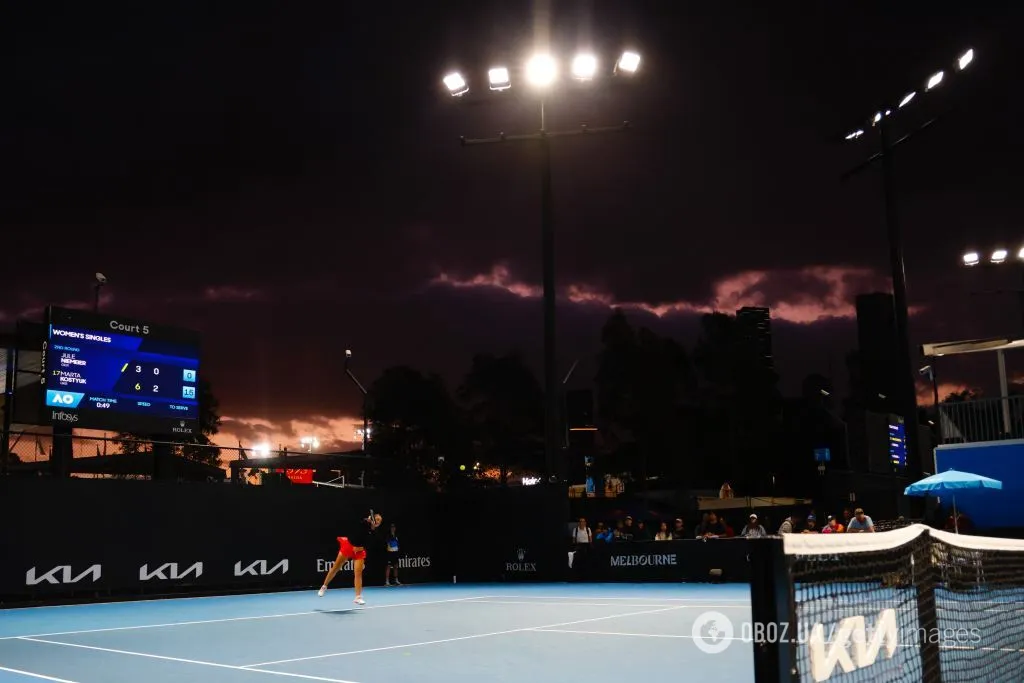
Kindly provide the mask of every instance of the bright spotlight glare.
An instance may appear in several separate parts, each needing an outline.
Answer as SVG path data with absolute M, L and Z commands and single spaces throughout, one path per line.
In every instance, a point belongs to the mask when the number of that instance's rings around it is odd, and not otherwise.
M 845 136 L 845 140 L 853 140 L 863 135 L 864 133 L 863 129 L 859 129 L 852 132 Z
M 503 67 L 497 67 L 489 70 L 488 74 L 490 87 L 491 90 L 501 91 L 511 87 L 509 72 L 507 68 Z
M 1018 259 L 1024 260 L 1024 247 L 1022 247 L 1018 253 L 1017 255 Z
M 444 77 L 443 82 L 452 96 L 459 96 L 465 94 L 468 90 L 467 84 L 464 78 L 458 72 L 453 72 Z
M 972 62 L 974 57 L 974 53 L 973 49 L 968 49 L 958 60 L 958 66 L 959 70 L 963 70 Z
M 978 264 L 980 260 L 980 255 L 976 252 L 968 252 L 963 255 L 963 263 L 968 266 L 972 266 Z
M 1007 249 L 996 249 L 992 254 L 991 258 L 991 262 L 996 264 L 1001 263 L 1005 261 L 1008 255 Z
M 270 445 L 267 443 L 261 443 L 255 445 L 252 447 L 253 455 L 260 458 L 265 458 L 269 457 L 270 453 Z
M 876 124 L 880 122 L 882 118 L 882 114 L 881 112 L 877 112 L 874 117 L 872 123 Z
M 944 72 L 940 71 L 930 77 L 927 83 L 926 90 L 931 90 L 938 86 L 942 81 L 944 76 Z
M 581 80 L 588 80 L 594 78 L 597 71 L 597 58 L 591 54 L 580 54 L 575 57 L 572 66 L 572 74 L 574 78 Z
M 557 68 L 554 59 L 548 55 L 536 55 L 530 59 L 526 66 L 526 78 L 531 85 L 538 87 L 545 87 L 551 85 L 555 80 L 557 73 Z
M 898 108 L 902 108 L 908 104 L 913 100 L 916 95 L 916 90 L 915 92 L 911 92 L 906 95 L 901 101 Z
M 617 67 L 620 70 L 632 73 L 636 72 L 640 63 L 640 57 L 638 53 L 630 51 L 625 51 L 618 60 Z

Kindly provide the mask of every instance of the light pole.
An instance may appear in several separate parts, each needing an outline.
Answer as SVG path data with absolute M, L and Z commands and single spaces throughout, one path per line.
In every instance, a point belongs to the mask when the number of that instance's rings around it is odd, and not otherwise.
M 865 130 L 877 130 L 879 151 L 841 177 L 844 181 L 881 161 L 882 187 L 894 299 L 896 332 L 901 372 L 901 388 L 898 404 L 908 427 L 906 431 L 907 451 L 913 459 L 913 467 L 916 474 L 924 471 L 919 442 L 915 378 L 909 339 L 908 325 L 909 311 L 905 270 L 903 237 L 898 218 L 896 191 L 893 175 L 893 155 L 895 148 L 934 124 L 939 119 L 933 118 L 895 140 L 892 139 L 892 122 L 895 114 L 919 100 L 918 91 L 914 90 L 904 95 L 895 106 L 885 106 L 875 113 L 865 127 L 856 129 L 845 136 L 846 141 L 857 141 L 865 136 Z M 946 80 L 947 72 L 943 70 L 931 75 L 925 83 L 924 93 L 934 91 Z M 974 59 L 974 49 L 969 49 L 956 60 L 953 72 L 962 72 Z
M 363 403 L 362 407 L 363 417 L 362 442 L 362 449 L 365 455 L 367 450 L 369 435 L 368 410 L 368 403 L 367 401 L 368 393 L 365 388 L 352 372 L 350 368 L 352 353 L 351 349 L 346 349 L 345 354 L 344 370 L 346 374 L 359 390 L 363 396 Z
M 560 458 L 562 440 L 560 434 L 560 386 L 557 367 L 556 330 L 555 228 L 550 147 L 550 138 L 622 131 L 629 128 L 628 122 L 615 126 L 593 128 L 583 125 L 576 130 L 548 131 L 545 104 L 547 94 L 559 83 L 561 75 L 558 61 L 554 55 L 539 53 L 527 60 L 522 71 L 515 73 L 507 66 L 494 66 L 487 71 L 488 90 L 498 96 L 509 91 L 520 78 L 539 96 L 539 130 L 535 133 L 516 135 L 500 133 L 497 137 L 472 139 L 460 137 L 462 146 L 492 145 L 513 142 L 537 143 L 540 153 L 542 277 L 543 289 L 545 418 L 544 423 L 545 460 L 549 483 L 560 481 L 562 468 Z M 601 74 L 599 56 L 588 52 L 577 54 L 572 61 L 569 73 L 571 80 L 584 86 L 593 86 L 603 77 L 626 77 L 635 75 L 640 65 L 640 55 L 634 51 L 624 51 L 608 74 Z M 441 79 L 450 96 L 461 99 L 471 92 L 469 82 L 461 72 L 452 72 Z

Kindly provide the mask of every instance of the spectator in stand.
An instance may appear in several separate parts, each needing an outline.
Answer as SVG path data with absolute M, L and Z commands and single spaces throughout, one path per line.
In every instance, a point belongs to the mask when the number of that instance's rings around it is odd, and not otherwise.
M 973 528 L 973 524 L 969 518 L 963 513 L 958 511 L 955 518 L 952 512 L 948 517 L 944 526 L 944 530 L 953 532 L 958 530 L 961 533 L 965 533 L 970 532 Z
M 627 514 L 624 525 L 621 527 L 623 539 L 623 541 L 630 542 L 634 540 L 636 529 L 633 522 L 633 518 Z
M 816 519 L 815 515 L 811 514 L 806 519 L 806 525 L 804 529 L 801 533 L 819 533 L 819 530 L 816 524 Z
M 604 522 L 599 522 L 596 527 L 595 542 L 602 543 L 611 543 L 614 539 L 613 531 L 605 526 Z
M 719 495 L 720 499 L 730 499 L 734 497 L 734 493 L 729 483 L 726 482 L 721 486 Z
M 862 508 L 857 508 L 854 513 L 854 518 L 851 519 L 847 527 L 847 533 L 871 533 L 875 532 L 874 524 L 871 518 L 865 514 Z
M 625 542 L 628 540 L 626 535 L 624 522 L 620 520 L 616 523 L 616 527 L 614 531 L 614 542 Z
M 581 517 L 578 522 L 578 525 L 573 529 L 572 536 L 572 542 L 576 550 L 586 550 L 593 541 L 593 535 L 587 523 L 586 519 Z M 587 546 L 580 549 L 581 545 Z
M 701 537 L 701 530 L 705 527 L 708 522 L 709 517 L 709 513 L 706 512 L 702 514 L 701 521 L 695 528 L 694 535 L 697 539 Z
M 727 530 L 724 523 L 720 520 L 715 512 L 708 513 L 706 522 L 702 523 L 696 538 L 707 539 L 725 537 L 727 536 Z
M 750 538 L 761 538 L 767 536 L 765 529 L 758 521 L 758 516 L 753 513 L 749 515 L 749 521 L 744 527 L 741 532 L 741 537 Z
M 672 532 L 668 528 L 668 522 L 661 522 L 659 530 L 655 535 L 654 540 L 657 541 L 664 541 L 673 540 L 674 537 Z
M 779 535 L 790 533 L 794 533 L 793 519 L 792 516 L 787 516 L 783 521 L 778 531 Z
M 684 523 L 681 518 L 676 518 L 674 522 L 674 526 L 672 532 L 672 540 L 680 540 L 688 538 L 685 531 Z
M 650 541 L 651 537 L 649 531 L 646 526 L 645 522 L 641 520 L 637 524 L 633 539 L 635 541 Z
M 827 523 L 822 529 L 822 533 L 843 533 L 845 530 L 844 526 L 833 516 L 829 515 Z
M 850 521 L 853 517 L 853 512 L 852 514 L 849 508 L 844 508 L 840 522 L 848 527 Z

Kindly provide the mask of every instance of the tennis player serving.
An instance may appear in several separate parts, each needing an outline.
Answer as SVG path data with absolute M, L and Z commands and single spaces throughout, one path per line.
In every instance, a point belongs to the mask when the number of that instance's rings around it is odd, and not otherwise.
M 363 580 L 362 576 L 365 564 L 367 553 L 366 549 L 374 532 L 382 522 L 382 516 L 371 511 L 367 518 L 360 520 L 351 536 L 337 538 L 340 546 L 338 554 L 325 579 L 324 583 L 318 592 L 318 596 L 322 597 L 335 576 L 347 560 L 353 560 L 355 603 L 361 605 L 365 604 L 362 594 Z

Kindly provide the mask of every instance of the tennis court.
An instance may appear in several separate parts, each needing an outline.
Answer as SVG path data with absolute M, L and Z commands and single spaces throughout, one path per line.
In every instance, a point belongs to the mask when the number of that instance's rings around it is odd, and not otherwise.
M 78 683 L 123 683 L 179 681 L 242 683 L 277 680 L 307 680 L 340 683 L 512 681 L 534 683 L 574 680 L 596 683 L 634 679 L 678 679 L 682 673 L 698 674 L 702 679 L 745 683 L 754 679 L 751 645 L 731 638 L 723 653 L 710 654 L 700 649 L 703 639 L 694 640 L 693 627 L 704 613 L 719 612 L 735 624 L 751 619 L 748 585 L 616 584 L 502 585 L 368 588 L 366 607 L 353 606 L 351 590 L 337 589 L 319 599 L 314 591 L 15 609 L 0 612 L 0 681 L 18 683 L 39 680 Z

